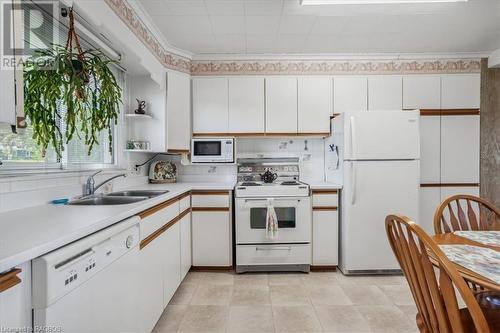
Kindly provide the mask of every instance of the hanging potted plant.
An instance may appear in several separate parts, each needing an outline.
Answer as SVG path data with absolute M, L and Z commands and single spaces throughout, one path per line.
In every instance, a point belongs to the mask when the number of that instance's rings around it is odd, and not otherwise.
M 73 11 L 70 7 L 69 14 L 69 27 L 68 38 L 65 46 L 55 45 L 50 49 L 37 51 L 24 68 L 24 78 L 25 94 L 24 109 L 33 129 L 33 136 L 44 154 L 50 145 L 60 158 L 65 145 L 72 139 L 75 133 L 87 146 L 89 156 L 95 144 L 99 144 L 98 138 L 101 131 L 107 130 L 109 138 L 109 151 L 112 152 L 112 125 L 117 123 L 122 92 L 109 66 L 117 61 L 111 59 L 99 50 L 83 50 L 75 30 Z

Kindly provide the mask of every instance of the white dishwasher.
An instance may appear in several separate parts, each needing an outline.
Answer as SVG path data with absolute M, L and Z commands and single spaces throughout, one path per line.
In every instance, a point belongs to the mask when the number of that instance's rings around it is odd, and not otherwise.
M 139 289 L 141 278 L 138 259 L 140 238 L 139 231 L 139 218 L 135 217 L 121 222 L 57 250 L 33 260 L 33 297 L 34 317 L 33 323 L 35 331 L 72 332 L 143 332 L 144 325 L 140 311 L 142 301 Z

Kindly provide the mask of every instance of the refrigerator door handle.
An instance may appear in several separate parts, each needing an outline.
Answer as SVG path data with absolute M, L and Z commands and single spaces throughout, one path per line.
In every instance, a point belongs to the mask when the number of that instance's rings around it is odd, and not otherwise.
M 356 159 L 355 146 L 356 148 L 356 141 L 355 122 L 355 118 L 356 117 L 352 116 L 350 118 L 350 137 L 351 159 Z
M 356 189 L 357 185 L 356 168 L 355 161 L 351 161 L 351 205 L 354 205 L 356 200 Z

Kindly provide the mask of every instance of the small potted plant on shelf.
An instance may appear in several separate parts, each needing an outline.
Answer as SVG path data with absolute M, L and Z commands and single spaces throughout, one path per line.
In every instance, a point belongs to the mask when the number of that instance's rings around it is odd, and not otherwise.
M 98 144 L 99 133 L 104 130 L 108 130 L 109 140 L 109 151 L 112 152 L 112 125 L 117 123 L 122 95 L 122 90 L 109 66 L 117 61 L 111 59 L 99 50 L 83 50 L 75 30 L 73 9 L 69 8 L 69 27 L 68 38 L 65 46 L 55 45 L 50 49 L 37 51 L 34 56 L 30 58 L 24 68 L 24 80 L 25 94 L 24 109 L 33 129 L 33 137 L 41 148 L 44 154 L 50 144 L 60 158 L 64 149 L 64 144 L 69 142 L 76 133 L 79 138 L 83 139 L 90 155 L 94 145 Z

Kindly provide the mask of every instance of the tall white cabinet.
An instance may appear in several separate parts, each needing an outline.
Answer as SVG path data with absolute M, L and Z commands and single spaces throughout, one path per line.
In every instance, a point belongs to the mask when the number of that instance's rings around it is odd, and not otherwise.
M 368 110 L 368 81 L 367 77 L 349 76 L 340 76 L 338 77 L 334 77 L 333 82 L 334 87 L 333 92 L 333 110 L 335 113 L 350 112 L 360 112 Z
M 402 110 L 402 76 L 398 75 L 373 75 L 368 77 L 368 110 L 372 111 L 383 110 Z
M 328 77 L 298 77 L 298 133 L 330 133 L 330 115 L 332 114 L 331 93 L 331 79 Z

